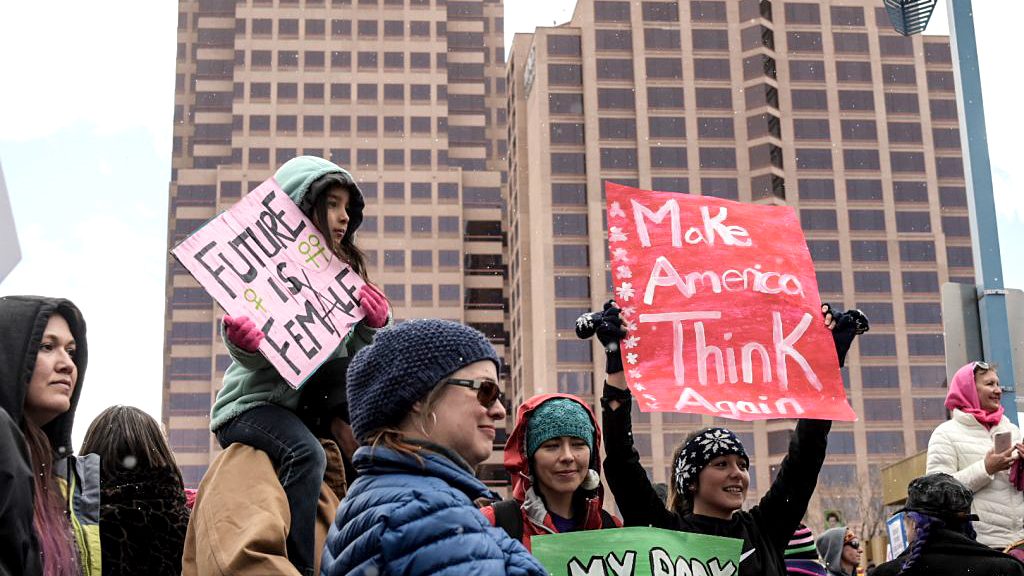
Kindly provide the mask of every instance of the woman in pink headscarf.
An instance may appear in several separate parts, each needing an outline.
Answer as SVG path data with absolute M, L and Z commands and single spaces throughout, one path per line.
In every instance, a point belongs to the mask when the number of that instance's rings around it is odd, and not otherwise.
M 1004 416 L 998 375 L 994 367 L 984 362 L 973 362 L 960 368 L 950 382 L 945 405 L 951 412 L 951 419 L 938 426 L 930 438 L 927 457 L 927 473 L 945 472 L 953 476 L 975 493 L 972 510 L 981 519 L 974 524 L 979 543 L 1000 549 L 1024 537 L 1024 494 L 1011 483 L 1010 472 L 1024 453 L 1020 429 Z M 995 449 L 995 437 L 1003 433 L 1010 433 L 1009 447 L 1001 451 Z

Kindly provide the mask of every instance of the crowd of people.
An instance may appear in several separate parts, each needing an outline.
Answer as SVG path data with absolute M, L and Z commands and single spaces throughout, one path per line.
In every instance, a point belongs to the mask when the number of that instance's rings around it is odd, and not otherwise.
M 500 357 L 483 333 L 454 321 L 426 319 L 394 323 L 387 299 L 371 282 L 354 236 L 362 220 L 363 198 L 351 174 L 324 159 L 299 156 L 278 169 L 276 181 L 329 241 L 332 251 L 366 281 L 358 294 L 363 318 L 305 385 L 295 391 L 258 351 L 263 335 L 250 318 L 224 316 L 222 335 L 231 359 L 211 414 L 211 430 L 222 447 L 194 494 L 187 489 L 159 424 L 139 409 L 113 405 L 90 424 L 79 455 L 71 447 L 71 433 L 88 359 L 85 319 L 67 299 L 29 296 L 0 297 L 0 574 L 63 576 L 253 574 L 350 575 L 431 574 L 548 575 L 532 553 L 534 536 L 645 526 L 742 540 L 739 576 L 827 575 L 852 576 L 861 562 L 862 544 L 851 529 L 836 526 L 815 538 L 803 522 L 825 458 L 831 421 L 799 420 L 778 474 L 753 508 L 743 510 L 749 489 L 749 453 L 737 435 L 723 426 L 697 430 L 676 447 L 666 492 L 653 484 L 641 463 L 632 435 L 633 396 L 626 384 L 619 344 L 628 333 L 614 301 L 580 319 L 605 347 L 606 380 L 597 417 L 586 400 L 569 394 L 544 394 L 522 401 L 505 447 L 504 462 L 511 479 L 511 499 L 501 500 L 474 473 L 490 457 L 498 429 L 508 417 L 499 379 Z M 998 375 L 994 366 L 974 361 L 951 378 L 946 405 L 953 417 L 936 429 L 929 444 L 928 474 L 911 482 L 903 517 L 910 544 L 904 553 L 874 569 L 874 574 L 959 574 L 1024 576 L 1024 469 L 1020 431 L 1002 413 Z M 839 312 L 825 305 L 821 321 L 832 333 L 840 366 L 856 336 L 868 330 L 868 320 L 857 311 Z M 618 516 L 605 509 L 605 486 L 615 498 Z

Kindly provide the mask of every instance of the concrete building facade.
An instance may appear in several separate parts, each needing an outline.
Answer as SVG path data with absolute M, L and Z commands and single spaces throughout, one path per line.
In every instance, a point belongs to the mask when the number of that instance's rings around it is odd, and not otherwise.
M 505 71 L 501 0 L 182 0 L 179 5 L 178 44 L 171 183 L 169 194 L 168 244 L 170 248 L 275 172 L 278 165 L 301 153 L 325 157 L 353 171 L 367 199 L 366 216 L 356 242 L 367 252 L 370 279 L 382 287 L 393 305 L 395 318 L 440 317 L 466 322 L 487 334 L 503 354 L 507 338 L 502 188 L 505 180 Z M 230 359 L 219 338 L 218 323 L 223 312 L 178 262 L 168 257 L 163 419 L 187 485 L 195 486 L 219 448 L 208 429 L 210 408 Z M 488 478 L 500 478 L 500 454 L 483 470 Z
M 975 283 L 949 41 L 947 37 L 899 37 L 879 3 L 865 0 L 818 2 L 770 0 L 710 1 L 579 1 L 569 23 L 515 36 L 508 63 L 510 391 L 514 405 L 535 393 L 560 391 L 578 394 L 598 404 L 605 362 L 597 343 L 576 340 L 573 320 L 584 311 L 600 308 L 611 293 L 604 217 L 603 182 L 613 181 L 643 188 L 715 196 L 748 202 L 787 203 L 799 211 L 823 300 L 841 308 L 860 308 L 870 317 L 873 329 L 855 344 L 843 373 L 849 399 L 861 420 L 834 425 L 814 509 L 837 509 L 856 522 L 861 509 L 880 508 L 879 466 L 925 449 L 931 429 L 944 420 L 945 373 L 939 287 L 945 281 Z M 635 442 L 654 482 L 667 482 L 672 453 L 689 431 L 719 422 L 699 415 L 634 412 Z M 726 423 L 752 451 L 751 495 L 766 491 L 787 449 L 792 422 Z

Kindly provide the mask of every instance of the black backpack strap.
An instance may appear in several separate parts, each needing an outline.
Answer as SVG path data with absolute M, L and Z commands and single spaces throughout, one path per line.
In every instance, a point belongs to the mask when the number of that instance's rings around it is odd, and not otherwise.
M 602 522 L 601 529 L 606 529 L 617 528 L 618 526 L 615 521 L 613 516 L 605 510 L 601 508 L 601 516 Z
M 521 541 L 523 536 L 523 521 L 520 509 L 520 503 L 514 499 L 500 501 L 492 505 L 495 517 L 495 526 L 503 529 L 512 538 L 517 541 Z

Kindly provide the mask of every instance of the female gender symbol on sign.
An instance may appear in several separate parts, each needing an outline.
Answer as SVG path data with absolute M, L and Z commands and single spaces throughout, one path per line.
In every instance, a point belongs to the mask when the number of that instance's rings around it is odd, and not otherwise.
M 325 252 L 326 248 L 322 246 L 319 236 L 315 234 L 310 234 L 307 240 L 300 243 L 298 247 L 299 251 L 304 255 L 307 255 L 306 263 L 313 263 L 319 270 L 320 266 L 316 259 Z
M 259 311 L 266 311 L 262 304 L 262 300 L 255 291 L 251 288 L 247 288 L 244 293 L 245 300 L 254 304 L 254 308 Z

